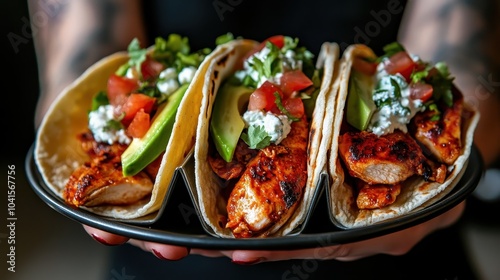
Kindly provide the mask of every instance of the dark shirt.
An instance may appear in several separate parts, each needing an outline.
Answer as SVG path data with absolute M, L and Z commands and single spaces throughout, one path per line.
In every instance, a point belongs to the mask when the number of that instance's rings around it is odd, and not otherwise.
M 337 42 L 343 50 L 348 44 L 359 43 L 367 44 L 379 53 L 384 45 L 395 41 L 406 1 L 395 0 L 383 1 L 376 1 L 354 0 L 344 1 L 312 0 L 308 1 L 288 0 L 271 1 L 253 0 L 216 0 L 202 1 L 189 0 L 185 1 L 144 1 L 144 8 L 145 20 L 150 37 L 165 36 L 173 32 L 188 36 L 194 49 L 213 46 L 217 36 L 230 32 L 237 36 L 258 40 L 262 40 L 273 35 L 281 34 L 299 38 L 300 42 L 315 53 L 319 51 L 321 44 L 326 41 Z

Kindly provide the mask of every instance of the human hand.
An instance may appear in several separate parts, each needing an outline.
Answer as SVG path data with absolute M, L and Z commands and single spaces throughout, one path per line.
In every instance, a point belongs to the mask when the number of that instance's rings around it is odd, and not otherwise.
M 404 255 L 427 235 L 437 230 L 450 226 L 458 220 L 464 211 L 465 206 L 465 202 L 462 203 L 445 213 L 430 220 L 407 229 L 396 232 L 371 239 L 353 243 L 337 245 L 296 250 L 271 251 L 253 250 L 230 250 L 224 251 L 200 249 L 190 249 L 184 247 L 138 240 L 116 235 L 86 226 L 84 227 L 88 234 L 101 243 L 109 245 L 117 245 L 127 242 L 144 250 L 153 253 L 156 257 L 166 260 L 178 260 L 183 258 L 190 254 L 196 254 L 208 257 L 218 257 L 225 256 L 232 259 L 233 263 L 244 264 L 254 264 L 260 262 L 266 262 L 293 259 L 316 259 L 323 260 L 334 259 L 342 261 L 351 261 L 379 254 L 398 255 Z

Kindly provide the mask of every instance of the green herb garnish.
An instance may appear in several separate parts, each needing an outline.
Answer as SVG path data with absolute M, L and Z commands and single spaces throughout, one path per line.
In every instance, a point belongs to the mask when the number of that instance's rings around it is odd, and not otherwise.
M 274 95 L 276 99 L 275 98 L 275 103 L 280 111 L 287 116 L 290 120 L 295 121 L 299 121 L 300 119 L 294 116 L 283 106 L 281 97 L 278 92 L 275 92 Z
M 91 109 L 91 111 L 95 111 L 96 110 L 101 106 L 107 105 L 109 104 L 109 100 L 105 91 L 99 91 L 94 97 L 92 100 Z
M 249 126 L 247 132 L 249 133 L 242 133 L 241 135 L 241 139 L 252 149 L 262 149 L 270 145 L 271 143 L 271 138 L 265 130 L 263 126 Z

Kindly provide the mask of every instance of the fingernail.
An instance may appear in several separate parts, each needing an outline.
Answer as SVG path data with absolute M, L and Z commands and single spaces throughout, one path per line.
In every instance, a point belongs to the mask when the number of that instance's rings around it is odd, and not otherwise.
M 232 260 L 233 263 L 241 265 L 253 265 L 264 261 L 266 259 L 262 258 L 255 258 L 257 259 L 246 261 L 244 261 Z
M 181 259 L 183 258 L 175 259 L 170 259 L 166 258 L 158 251 L 154 249 L 152 249 L 152 253 L 159 259 L 162 260 L 173 261 L 177 261 Z
M 114 245 L 109 243 L 105 240 L 98 236 L 94 234 L 91 234 L 92 238 L 98 242 L 104 245 L 109 246 L 114 246 Z
M 159 259 L 164 260 L 170 260 L 162 256 L 162 254 L 154 249 L 152 249 L 152 253 Z

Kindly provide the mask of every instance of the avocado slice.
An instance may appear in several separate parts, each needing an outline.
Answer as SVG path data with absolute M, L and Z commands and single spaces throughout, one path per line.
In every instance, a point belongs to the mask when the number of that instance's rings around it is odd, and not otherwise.
M 372 77 L 356 71 L 355 70 L 351 70 L 347 100 L 346 117 L 349 124 L 362 131 L 366 130 L 372 116 L 376 109 L 376 106 L 372 98 L 372 94 L 374 87 L 374 81 Z
M 134 138 L 131 143 L 123 153 L 121 158 L 123 173 L 124 176 L 133 176 L 145 168 L 149 164 L 155 160 L 161 153 L 165 151 L 171 135 L 176 116 L 177 110 L 188 87 L 188 84 L 183 84 L 177 91 L 170 95 L 167 101 L 160 106 L 152 121 L 150 128 L 142 138 Z
M 231 161 L 239 139 L 245 125 L 240 113 L 244 112 L 244 111 L 251 93 L 255 90 L 244 86 L 236 86 L 226 82 L 218 91 L 213 107 L 210 128 L 211 136 L 217 150 L 224 160 L 227 162 Z

